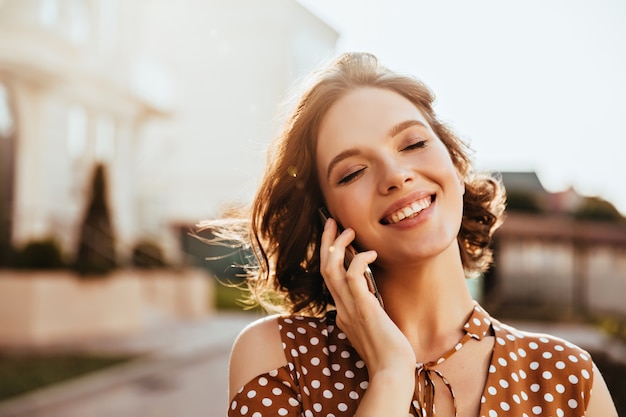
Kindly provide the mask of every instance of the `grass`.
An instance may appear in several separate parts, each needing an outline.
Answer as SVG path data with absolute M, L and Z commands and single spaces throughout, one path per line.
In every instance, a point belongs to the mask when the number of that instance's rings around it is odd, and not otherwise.
M 0 401 L 13 397 L 66 380 L 130 360 L 130 357 L 107 357 L 72 355 L 33 356 L 0 355 Z

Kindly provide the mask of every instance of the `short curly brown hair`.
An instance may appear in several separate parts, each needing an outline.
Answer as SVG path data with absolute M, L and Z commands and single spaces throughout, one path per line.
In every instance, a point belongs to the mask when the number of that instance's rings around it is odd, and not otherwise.
M 446 146 L 453 162 L 465 183 L 463 218 L 458 237 L 464 269 L 468 276 L 486 271 L 492 260 L 492 252 L 489 247 L 493 232 L 501 223 L 504 210 L 504 190 L 499 179 L 486 173 L 478 174 L 473 169 L 467 145 L 438 119 L 432 108 L 434 96 L 428 87 L 413 77 L 396 73 L 381 65 L 375 56 L 367 53 L 347 53 L 312 74 L 311 81 L 284 125 L 284 129 L 269 149 L 267 168 L 251 207 L 249 228 L 251 244 L 259 262 L 250 272 L 249 283 L 256 300 L 268 308 L 268 299 L 274 302 L 279 311 L 320 315 L 334 302 L 326 289 L 319 268 L 320 263 L 319 244 L 322 228 L 317 211 L 323 200 L 317 176 L 315 154 L 318 130 L 322 119 L 332 105 L 349 91 L 362 87 L 373 87 L 391 90 L 405 97 L 420 109 L 436 134 Z

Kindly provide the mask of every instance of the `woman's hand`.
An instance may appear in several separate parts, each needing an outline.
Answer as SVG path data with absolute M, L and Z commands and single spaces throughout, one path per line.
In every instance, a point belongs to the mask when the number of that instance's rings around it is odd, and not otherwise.
M 415 355 L 408 340 L 383 309 L 374 295 L 370 292 L 364 275 L 368 264 L 374 262 L 377 256 L 376 251 L 368 251 L 356 254 L 347 271 L 344 266 L 345 248 L 356 238 L 353 229 L 346 229 L 337 237 L 337 223 L 330 218 L 325 225 L 320 248 L 321 273 L 334 300 L 337 311 L 337 325 L 345 333 L 349 340 L 366 364 L 370 378 L 370 385 L 361 405 L 371 411 L 381 406 L 388 416 L 395 415 L 389 411 L 390 404 L 398 403 L 398 415 L 406 415 L 413 394 L 415 381 Z

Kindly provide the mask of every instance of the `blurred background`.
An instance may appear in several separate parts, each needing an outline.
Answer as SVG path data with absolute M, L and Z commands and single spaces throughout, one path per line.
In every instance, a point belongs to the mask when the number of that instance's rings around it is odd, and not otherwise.
M 245 311 L 237 301 L 242 291 L 222 284 L 239 281 L 240 265 L 250 255 L 204 244 L 188 233 L 197 224 L 250 201 L 264 166 L 266 145 L 277 132 L 295 86 L 314 68 L 345 50 L 373 51 L 387 67 L 419 77 L 436 92 L 436 111 L 472 146 L 477 168 L 501 174 L 509 195 L 509 216 L 495 237 L 496 268 L 468 285 L 492 314 L 532 327 L 562 334 L 594 353 L 615 398 L 625 398 L 626 291 L 626 173 L 622 160 L 626 130 L 626 5 L 621 0 L 500 2 L 332 0 L 0 0 L 0 416 L 71 415 L 222 415 L 225 408 L 226 365 L 230 343 L 241 327 L 262 313 Z

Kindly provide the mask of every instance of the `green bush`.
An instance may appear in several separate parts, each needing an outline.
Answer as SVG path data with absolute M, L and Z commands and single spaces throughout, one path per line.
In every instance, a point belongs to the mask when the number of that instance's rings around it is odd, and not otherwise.
M 144 241 L 139 243 L 133 248 L 132 259 L 132 265 L 137 268 L 147 269 L 156 268 L 163 268 L 167 266 L 167 263 L 165 262 L 161 248 L 157 245 L 150 242 Z
M 15 253 L 15 267 L 25 269 L 59 269 L 67 266 L 64 260 L 59 246 L 54 239 L 47 239 L 39 241 L 34 241 L 27 244 Z

